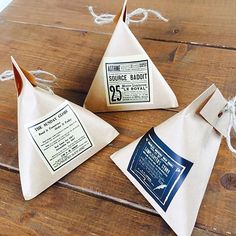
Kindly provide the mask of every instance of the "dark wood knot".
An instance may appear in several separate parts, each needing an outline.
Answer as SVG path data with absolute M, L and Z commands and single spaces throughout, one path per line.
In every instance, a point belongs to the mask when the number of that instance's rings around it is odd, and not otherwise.
M 172 30 L 173 34 L 178 34 L 180 30 L 176 28 L 177 29 L 174 29 Z
M 232 173 L 227 173 L 221 177 L 220 181 L 222 186 L 226 189 L 232 191 L 236 191 L 236 174 Z

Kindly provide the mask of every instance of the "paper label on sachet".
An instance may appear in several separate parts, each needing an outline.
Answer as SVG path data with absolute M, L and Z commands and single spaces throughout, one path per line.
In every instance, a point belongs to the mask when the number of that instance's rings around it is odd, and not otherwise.
M 148 133 L 144 135 L 137 145 L 129 163 L 128 167 L 128 171 L 141 185 L 145 190 L 156 202 L 165 212 L 168 208 L 172 200 L 192 167 L 193 163 L 185 159 L 174 152 L 164 143 L 161 140 L 155 133 L 153 127 Z
M 113 57 L 104 57 L 105 69 L 105 83 L 107 87 L 107 92 L 106 97 L 108 106 L 124 104 L 126 105 L 138 103 L 152 103 L 152 84 L 151 71 L 150 67 L 151 65 L 150 61 L 148 57 L 144 55 L 134 55 L 136 56 Z
M 52 174 L 74 159 L 79 157 L 80 154 L 91 148 L 93 144 L 86 130 L 82 124 L 81 121 L 71 105 L 66 101 L 63 103 L 54 110 L 46 115 L 34 121 L 29 124 L 25 125 L 26 130 L 35 148 Z

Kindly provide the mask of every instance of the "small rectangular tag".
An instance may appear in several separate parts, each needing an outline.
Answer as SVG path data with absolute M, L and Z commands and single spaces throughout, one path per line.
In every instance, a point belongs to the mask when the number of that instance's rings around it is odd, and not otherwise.
M 129 163 L 128 167 L 128 171 L 141 185 L 145 190 L 156 202 L 162 209 L 166 212 L 175 195 L 181 186 L 184 180 L 192 167 L 193 163 L 185 159 L 177 154 L 173 151 L 164 143 L 160 139 L 155 133 L 153 127 L 148 133 L 144 135 L 137 145 Z
M 81 122 L 77 114 L 67 101 L 66 101 L 49 113 L 42 117 L 24 126 L 34 147 L 52 174 L 54 174 L 58 170 L 68 163 L 93 146 L 91 139 L 88 134 Z
M 216 90 L 208 101 L 205 105 L 201 110 L 200 113 L 203 118 L 211 125 L 221 134 L 226 137 L 227 135 L 227 131 L 230 119 L 230 115 L 229 112 L 222 112 L 224 109 L 227 103 L 227 101 L 223 96 L 219 90 L 220 89 L 216 89 Z
M 133 55 L 135 56 L 113 57 L 104 57 L 104 66 L 106 78 L 105 84 L 107 85 L 107 106 L 113 106 L 123 104 L 128 105 L 144 103 L 152 103 L 152 86 L 151 69 L 151 65 L 150 61 L 148 57 L 144 55 Z

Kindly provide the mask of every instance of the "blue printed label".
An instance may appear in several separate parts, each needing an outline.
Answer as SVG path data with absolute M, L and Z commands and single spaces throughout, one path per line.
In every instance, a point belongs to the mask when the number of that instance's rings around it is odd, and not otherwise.
M 153 128 L 146 134 L 145 134 L 139 142 L 132 156 L 128 167 L 128 171 L 141 185 L 150 195 L 165 212 L 168 208 L 171 202 L 191 168 L 193 163 L 183 158 L 174 152 L 164 143 L 163 143 L 155 133 Z

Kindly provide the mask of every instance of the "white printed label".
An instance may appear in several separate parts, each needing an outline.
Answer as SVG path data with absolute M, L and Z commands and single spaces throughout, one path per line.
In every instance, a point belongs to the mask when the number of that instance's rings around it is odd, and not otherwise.
M 65 102 L 53 111 L 37 120 L 25 126 L 27 130 L 36 149 L 51 172 L 53 173 L 84 152 L 92 147 L 93 145 L 86 131 L 79 120 L 78 116 L 68 102 Z
M 151 103 L 151 94 L 150 71 L 150 62 L 148 58 L 144 55 L 137 55 L 137 56 L 117 58 L 105 58 L 105 66 L 107 89 L 108 93 L 107 100 L 108 105 L 128 104 L 141 103 Z

